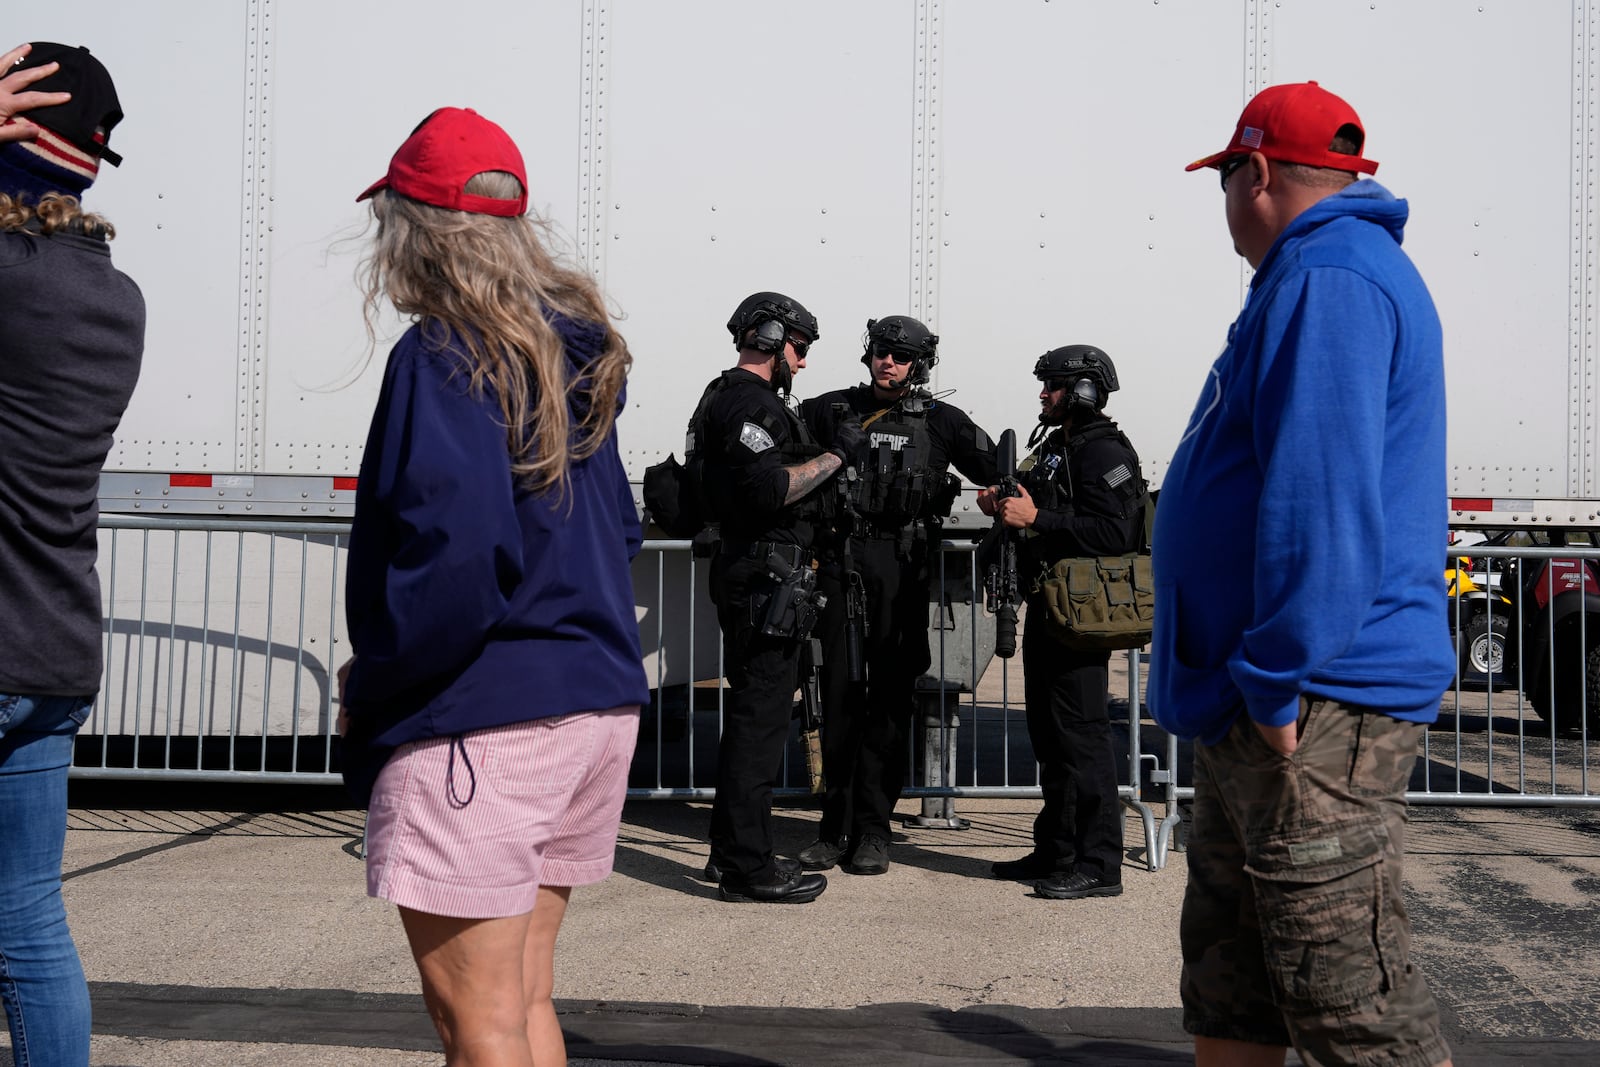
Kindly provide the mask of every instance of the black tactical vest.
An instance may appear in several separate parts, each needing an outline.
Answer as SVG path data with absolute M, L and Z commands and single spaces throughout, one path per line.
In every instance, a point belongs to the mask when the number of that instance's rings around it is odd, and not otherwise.
M 1060 431 L 1052 432 L 1041 444 L 1037 451 L 1026 460 L 1017 476 L 1040 509 L 1058 509 L 1072 502 L 1073 490 L 1069 468 L 1070 458 L 1092 441 L 1107 437 L 1117 437 L 1132 460 L 1134 473 L 1139 471 L 1139 459 L 1130 441 L 1114 424 L 1099 423 L 1074 436 L 1064 438 Z M 1124 518 L 1145 502 L 1146 482 L 1136 477 L 1117 487 L 1116 494 L 1122 505 Z
M 931 516 L 930 503 L 935 495 L 941 495 L 944 478 L 931 470 L 932 446 L 925 406 L 921 403 L 901 404 L 867 425 L 867 443 L 858 463 L 860 478 L 856 499 L 856 509 L 860 515 L 882 529 L 905 526 Z
M 783 466 L 792 466 L 815 458 L 824 452 L 805 421 L 786 403 L 783 407 L 783 425 L 787 430 L 787 440 L 778 448 Z M 825 524 L 832 521 L 837 513 L 836 493 L 830 485 L 823 485 L 789 506 L 787 510 L 795 518 L 815 524 Z M 776 438 L 779 419 L 769 412 L 762 412 L 756 423 Z

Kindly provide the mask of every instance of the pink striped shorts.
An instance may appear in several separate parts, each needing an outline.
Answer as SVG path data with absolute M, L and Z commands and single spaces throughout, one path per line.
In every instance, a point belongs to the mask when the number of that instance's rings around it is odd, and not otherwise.
M 466 918 L 506 917 L 531 912 L 540 885 L 571 887 L 599 882 L 611 873 L 628 772 L 638 730 L 638 706 L 580 712 L 406 744 L 396 751 L 377 778 L 365 828 L 368 894 L 428 914 Z

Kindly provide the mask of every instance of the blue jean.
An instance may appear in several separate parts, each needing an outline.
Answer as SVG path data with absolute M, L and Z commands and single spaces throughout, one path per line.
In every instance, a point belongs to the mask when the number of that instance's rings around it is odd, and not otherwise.
M 90 1009 L 86 979 L 68 927 L 61 891 L 61 869 L 66 829 L 68 768 L 73 754 L 73 739 L 91 707 L 90 698 L 0 694 L 0 999 L 8 1016 L 15 1067 L 86 1067 L 89 1061 Z

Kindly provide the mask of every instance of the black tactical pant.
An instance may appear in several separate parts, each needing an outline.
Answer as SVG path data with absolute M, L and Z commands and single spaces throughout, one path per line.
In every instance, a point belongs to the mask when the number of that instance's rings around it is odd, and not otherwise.
M 817 628 L 823 646 L 822 697 L 824 712 L 823 757 L 825 792 L 818 837 L 830 841 L 848 837 L 853 844 L 869 833 L 889 839 L 891 819 L 907 776 L 908 738 L 915 714 L 914 683 L 929 667 L 929 578 L 927 540 L 918 538 L 904 557 L 898 555 L 894 539 L 857 539 L 854 543 L 854 562 L 862 576 L 864 591 L 863 681 L 850 682 L 846 650 L 846 601 L 842 568 L 835 563 L 823 568 L 818 584 L 828 599 Z
M 800 643 L 793 639 L 762 636 L 752 599 L 761 600 L 774 586 L 765 563 L 743 557 L 718 555 L 710 567 L 710 588 L 723 636 L 725 673 L 730 687 L 726 696 L 710 830 L 710 860 L 727 874 L 744 879 L 762 878 L 774 873 L 770 797 L 780 777 L 784 750 L 790 732 L 798 674 Z
M 1023 642 L 1026 719 L 1039 770 L 1043 807 L 1034 824 L 1035 851 L 1062 873 L 1079 871 L 1106 882 L 1120 882 L 1123 824 L 1116 767 L 1106 703 L 1109 651 L 1082 651 L 1066 648 L 1046 630 L 1044 603 L 1030 597 Z

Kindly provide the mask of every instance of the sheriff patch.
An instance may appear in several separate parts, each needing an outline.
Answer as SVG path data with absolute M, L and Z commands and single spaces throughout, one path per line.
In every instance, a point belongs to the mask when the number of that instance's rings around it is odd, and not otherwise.
M 742 427 L 740 435 L 740 442 L 753 453 L 759 454 L 774 447 L 775 443 L 773 439 L 767 431 L 759 425 L 749 422 L 745 422 Z
M 910 436 L 883 432 L 872 432 L 870 436 L 870 447 L 875 450 L 884 444 L 888 444 L 892 452 L 900 452 L 910 440 Z

